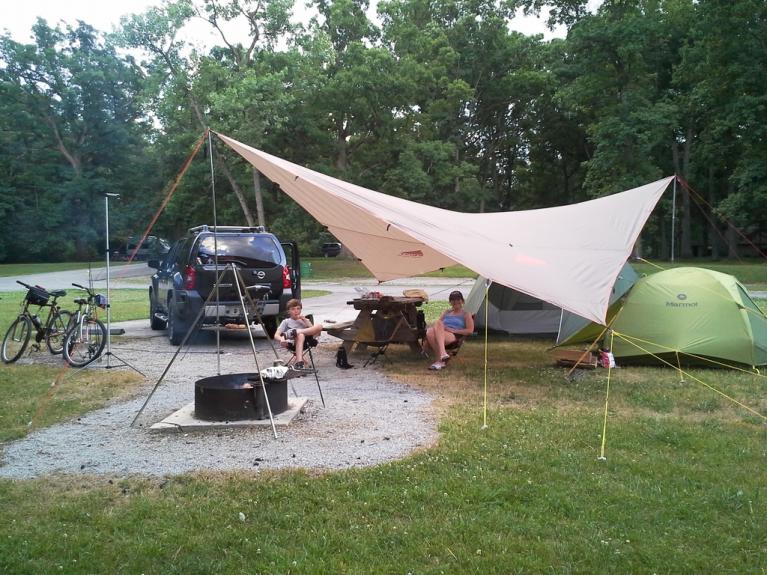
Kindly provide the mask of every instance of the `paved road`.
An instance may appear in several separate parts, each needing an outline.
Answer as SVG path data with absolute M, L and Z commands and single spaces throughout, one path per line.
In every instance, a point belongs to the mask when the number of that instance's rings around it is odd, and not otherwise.
M 60 289 L 70 289 L 73 282 L 88 286 L 89 280 L 89 271 L 85 269 L 45 273 L 13 277 L 0 277 L 0 291 L 11 291 L 23 289 L 15 280 L 19 280 L 31 285 L 40 285 L 49 290 Z M 142 288 L 148 285 L 148 279 L 154 271 L 143 262 L 126 265 L 110 266 L 110 288 Z M 102 291 L 106 288 L 106 267 L 95 267 L 90 270 L 90 276 L 96 289 Z M 143 277 L 146 281 L 142 282 Z

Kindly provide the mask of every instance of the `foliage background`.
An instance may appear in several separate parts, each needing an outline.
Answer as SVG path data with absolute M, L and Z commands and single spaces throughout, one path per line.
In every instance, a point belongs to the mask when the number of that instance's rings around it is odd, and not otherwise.
M 529 209 L 570 203 L 623 190 L 676 172 L 691 184 L 697 194 L 679 190 L 674 242 L 678 257 L 736 257 L 744 244 L 733 225 L 758 245 L 767 245 L 767 140 L 765 136 L 767 4 L 759 0 L 606 0 L 592 13 L 584 0 L 435 0 L 382 0 L 375 21 L 368 18 L 366 0 L 311 0 L 316 16 L 300 26 L 289 19 L 296 8 L 291 0 L 261 3 L 250 0 L 167 0 L 161 5 L 124 18 L 117 31 L 106 35 L 83 22 L 74 27 L 35 23 L 32 44 L 17 43 L 6 33 L 0 36 L 0 217 L 11 232 L 0 236 L 0 262 L 88 260 L 103 247 L 103 192 L 122 194 L 110 215 L 110 231 L 116 247 L 145 228 L 205 126 L 300 164 L 386 193 L 437 206 L 471 212 Z M 309 254 L 330 238 L 313 220 L 265 179 L 255 182 L 251 168 L 219 145 L 214 145 L 219 222 L 230 224 L 263 222 L 280 235 L 298 240 Z M 154 231 L 173 240 L 189 226 L 211 221 L 211 179 L 206 150 L 199 153 Z M 551 24 L 565 24 L 567 37 L 548 41 L 508 30 L 518 8 L 538 12 L 551 7 Z M 648 257 L 669 257 L 671 195 L 660 204 L 643 235 L 639 252 Z M 175 39 L 185 22 L 201 18 L 220 33 L 221 42 L 202 52 Z M 251 33 L 244 44 L 227 37 L 223 25 L 234 19 L 245 23 Z

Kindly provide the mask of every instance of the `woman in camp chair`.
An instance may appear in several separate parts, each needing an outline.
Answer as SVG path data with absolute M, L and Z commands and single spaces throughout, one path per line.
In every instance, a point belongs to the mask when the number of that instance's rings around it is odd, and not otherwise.
M 318 335 L 322 332 L 322 325 L 313 325 L 309 319 L 301 315 L 302 309 L 302 304 L 300 300 L 296 299 L 292 299 L 287 302 L 287 308 L 290 316 L 281 322 L 275 334 L 275 338 L 282 347 L 288 347 L 292 342 L 295 346 L 297 362 L 294 367 L 297 369 L 303 369 L 302 352 L 306 338 Z
M 450 357 L 445 348 L 455 343 L 460 339 L 474 332 L 474 321 L 472 315 L 463 309 L 464 299 L 461 291 L 454 291 L 448 296 L 451 308 L 443 312 L 438 320 L 428 328 L 426 335 L 426 341 L 424 345 L 424 352 L 428 346 L 436 355 L 436 360 L 428 369 L 433 370 L 439 370 L 445 367 L 447 361 Z

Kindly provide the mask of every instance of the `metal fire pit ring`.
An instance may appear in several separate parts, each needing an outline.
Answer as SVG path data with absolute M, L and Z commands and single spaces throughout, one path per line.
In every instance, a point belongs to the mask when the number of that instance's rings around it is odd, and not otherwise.
M 234 373 L 203 378 L 195 381 L 195 417 L 207 421 L 237 421 L 251 419 L 262 420 L 270 417 L 258 373 Z M 288 410 L 288 401 L 287 378 L 275 379 L 263 378 L 273 416 Z

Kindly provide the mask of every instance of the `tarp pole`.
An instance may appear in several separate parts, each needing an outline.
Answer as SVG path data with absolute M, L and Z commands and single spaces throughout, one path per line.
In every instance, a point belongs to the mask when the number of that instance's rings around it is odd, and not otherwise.
M 607 422 L 609 399 L 610 383 L 610 379 L 612 367 L 611 366 L 611 362 L 608 362 L 608 367 L 606 391 L 604 414 L 603 427 L 602 433 L 600 455 L 597 460 L 604 461 L 606 460 L 605 454 Z M 610 338 L 610 352 L 612 353 L 613 348 L 614 332 L 611 331 Z
M 215 175 L 213 157 L 212 141 L 210 129 L 208 129 L 208 145 L 210 165 L 211 189 L 212 198 L 213 226 L 214 252 L 214 263 L 217 272 L 218 270 L 217 218 L 216 196 L 215 187 Z M 216 343 L 217 375 L 221 375 L 221 360 L 220 337 L 221 328 L 220 311 L 220 301 L 219 282 L 215 284 L 216 304 Z M 249 330 L 250 326 L 246 324 Z
M 487 399 L 488 383 L 487 379 L 488 375 L 488 319 L 489 297 L 489 288 L 492 280 L 486 279 L 485 284 L 485 301 L 484 305 L 485 311 L 485 316 L 484 320 L 485 324 L 484 343 L 484 387 L 483 410 L 483 429 L 487 428 Z
M 676 185 L 677 181 L 676 176 L 673 181 L 672 206 L 671 231 L 671 246 L 670 261 L 674 263 L 675 241 L 675 229 L 676 207 Z

